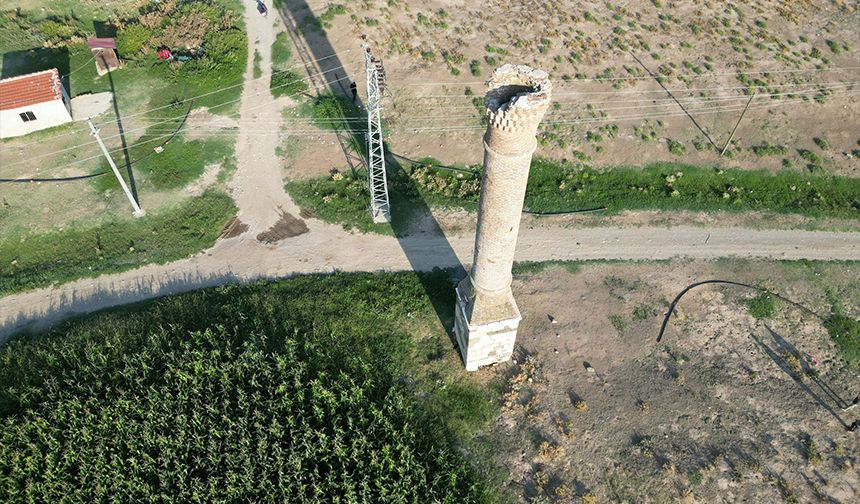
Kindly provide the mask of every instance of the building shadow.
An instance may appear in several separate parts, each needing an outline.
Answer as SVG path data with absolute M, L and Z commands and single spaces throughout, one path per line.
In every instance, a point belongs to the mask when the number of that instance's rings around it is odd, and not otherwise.
M 0 71 L 0 78 L 4 79 L 17 76 L 56 68 L 61 76 L 62 83 L 68 95 L 72 97 L 68 75 L 70 71 L 70 53 L 66 47 L 58 47 L 56 48 L 36 48 L 2 53 L 2 71 Z
M 455 252 L 414 182 L 400 163 L 390 155 L 386 148 L 386 168 L 390 190 L 393 185 L 390 181 L 397 178 L 397 188 L 402 194 L 389 193 L 392 219 L 391 226 L 394 234 L 414 271 L 426 270 L 426 265 L 422 260 L 428 246 L 432 247 L 442 266 L 456 265 L 451 268 L 418 275 L 440 321 L 454 345 L 453 330 L 454 308 L 454 286 L 466 273 Z M 315 16 L 305 0 L 283 0 L 278 7 L 278 12 L 287 28 L 312 84 L 317 89 L 352 100 L 347 86 L 353 81 L 359 82 L 364 79 L 349 74 L 325 33 L 320 20 Z M 360 113 L 343 124 L 354 144 L 366 145 L 365 136 L 367 121 L 366 110 L 357 98 Z M 349 54 L 363 67 L 364 55 L 358 50 Z M 439 274 L 447 275 L 449 284 L 439 284 Z M 413 239 L 419 234 L 426 239 L 418 240 Z M 344 152 L 349 164 L 350 152 Z M 421 223 L 420 230 L 415 226 L 416 221 Z M 360 46 L 357 38 L 356 49 Z

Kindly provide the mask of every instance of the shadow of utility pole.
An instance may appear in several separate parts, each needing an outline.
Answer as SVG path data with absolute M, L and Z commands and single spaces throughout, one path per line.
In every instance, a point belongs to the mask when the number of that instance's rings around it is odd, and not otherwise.
M 835 410 L 835 408 L 843 408 L 848 404 L 833 391 L 831 387 L 815 374 L 795 346 L 788 341 L 770 327 L 764 325 L 773 341 L 773 346 L 769 345 L 752 333 L 751 337 L 763 352 L 785 373 L 792 378 L 799 388 L 821 407 L 837 420 L 848 431 L 849 426 Z M 800 368 L 796 369 L 787 361 L 787 356 L 793 356 Z M 804 378 L 810 378 L 811 384 L 805 383 Z M 821 395 L 812 389 L 816 386 L 822 394 Z
M 429 206 L 401 164 L 388 154 L 386 148 L 386 163 L 388 180 L 398 179 L 397 187 L 406 194 L 389 194 L 391 205 L 392 229 L 413 270 L 418 271 L 421 266 L 421 257 L 426 257 L 426 240 L 408 240 L 409 235 L 415 236 L 415 222 L 421 222 L 422 234 L 433 238 L 431 245 L 443 266 L 456 265 L 450 272 L 450 287 L 440 288 L 437 275 L 417 274 L 443 327 L 453 341 L 454 286 L 459 279 L 465 276 L 465 270 L 431 211 Z M 324 31 L 321 21 L 315 16 L 305 0 L 280 0 L 278 11 L 287 28 L 314 87 L 319 91 L 327 91 L 351 101 L 352 97 L 346 86 L 352 80 Z M 345 117 L 344 128 L 349 134 L 354 146 L 362 146 L 362 154 L 366 161 L 366 109 L 359 99 L 360 112 L 354 117 Z M 355 58 L 363 67 L 363 53 L 355 51 Z M 344 152 L 349 159 L 350 153 Z
M 105 61 L 103 56 L 100 56 L 103 64 L 108 70 L 107 74 L 112 94 L 112 101 L 123 152 L 125 165 L 130 189 L 135 202 L 140 206 L 140 203 L 133 171 L 131 166 L 131 162 L 126 138 L 119 108 L 117 95 L 113 78 L 112 77 L 112 72 Z

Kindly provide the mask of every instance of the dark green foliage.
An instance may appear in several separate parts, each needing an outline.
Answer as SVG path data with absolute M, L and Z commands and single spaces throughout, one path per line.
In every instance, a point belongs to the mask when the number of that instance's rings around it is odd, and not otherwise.
M 235 213 L 235 207 L 231 199 L 224 194 L 209 192 L 174 207 L 152 213 L 141 219 L 128 218 L 112 220 L 91 228 L 74 228 L 38 235 L 21 237 L 16 235 L 0 241 L 0 296 L 11 293 L 75 279 L 131 269 L 150 263 L 162 263 L 182 258 L 212 245 L 225 224 Z
M 363 115 L 360 109 L 349 99 L 341 95 L 327 94 L 322 94 L 315 97 L 311 100 L 302 104 L 302 113 L 307 116 L 311 117 L 316 125 L 321 128 L 333 130 L 348 130 L 360 126 L 355 120 L 362 118 Z
M 824 325 L 833 341 L 834 341 L 842 356 L 849 365 L 854 366 L 860 364 L 860 321 L 851 318 L 842 313 L 833 313 L 824 321 Z
M 284 69 L 291 59 L 292 53 L 292 47 L 289 36 L 287 32 L 280 32 L 276 37 L 275 42 L 272 44 L 271 53 L 272 68 Z
M 772 317 L 776 311 L 776 299 L 769 294 L 761 294 L 747 300 L 745 302 L 750 314 L 757 319 L 767 319 Z
M 276 71 L 272 73 L 270 81 L 270 88 L 272 95 L 276 97 L 285 96 L 294 96 L 308 91 L 308 86 L 302 75 L 295 71 L 291 70 L 285 70 L 283 71 Z
M 140 24 L 132 24 L 119 31 L 116 38 L 117 50 L 121 56 L 128 57 L 132 57 L 143 50 L 152 37 L 152 31 Z
M 207 33 L 204 39 L 204 47 L 206 51 L 206 57 L 215 62 L 216 66 L 222 69 L 227 68 L 234 68 L 237 62 L 244 61 L 247 45 L 247 40 L 246 36 L 242 31 L 235 29 L 231 29 Z
M 405 385 L 427 358 L 417 355 L 417 344 L 399 326 L 404 314 L 426 321 L 434 313 L 424 287 L 453 292 L 445 272 L 420 276 L 414 274 L 309 276 L 276 283 L 212 288 L 87 317 L 41 337 L 15 340 L 0 349 L 0 493 L 7 501 L 148 502 L 168 497 L 177 501 L 232 502 L 485 502 L 491 500 L 468 463 L 453 449 L 446 425 L 460 426 L 468 433 L 494 414 L 480 410 L 488 398 L 462 379 L 441 389 L 419 376 L 417 385 Z

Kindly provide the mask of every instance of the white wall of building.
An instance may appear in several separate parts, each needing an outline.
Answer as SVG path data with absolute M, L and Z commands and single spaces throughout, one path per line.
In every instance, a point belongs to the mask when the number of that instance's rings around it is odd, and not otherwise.
M 8 110 L 0 110 L 0 138 L 7 138 L 25 135 L 32 132 L 71 122 L 73 117 L 62 99 Z M 33 113 L 37 119 L 26 122 L 18 115 L 28 111 Z

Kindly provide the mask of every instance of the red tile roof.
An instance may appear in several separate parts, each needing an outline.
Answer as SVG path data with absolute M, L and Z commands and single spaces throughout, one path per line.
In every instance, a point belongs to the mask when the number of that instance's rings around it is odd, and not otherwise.
M 87 40 L 87 45 L 90 49 L 99 48 L 105 48 L 116 49 L 116 44 L 114 38 L 95 38 Z
M 62 98 L 59 71 L 55 68 L 35 73 L 0 80 L 0 110 L 9 110 L 55 100 Z

